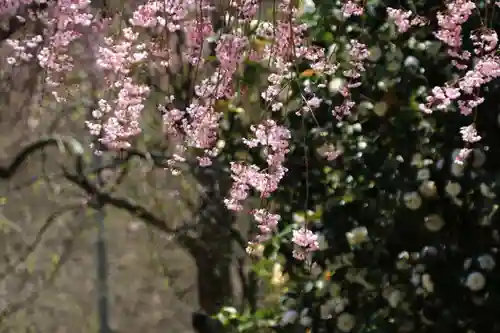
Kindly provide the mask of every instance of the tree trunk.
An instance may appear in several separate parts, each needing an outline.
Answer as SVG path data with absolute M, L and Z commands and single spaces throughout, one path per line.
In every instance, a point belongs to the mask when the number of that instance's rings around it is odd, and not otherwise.
M 225 206 L 223 202 L 225 192 L 229 189 L 224 183 L 223 176 L 214 174 L 206 170 L 198 170 L 197 179 L 204 189 L 204 193 L 197 214 L 197 220 L 198 233 L 193 240 L 194 246 L 187 246 L 197 265 L 198 299 L 201 309 L 210 315 L 217 314 L 223 305 L 232 304 L 234 295 L 234 283 L 232 266 L 234 254 L 233 244 L 234 240 L 230 230 L 235 222 L 235 216 Z
M 227 260 L 227 253 L 224 257 L 218 256 L 214 256 L 209 253 L 213 251 L 213 249 L 207 248 L 206 252 L 202 253 L 195 257 L 197 266 L 198 298 L 201 309 L 211 316 L 218 313 L 222 306 L 230 304 L 233 297 L 233 288 L 231 276 L 231 264 L 230 260 Z

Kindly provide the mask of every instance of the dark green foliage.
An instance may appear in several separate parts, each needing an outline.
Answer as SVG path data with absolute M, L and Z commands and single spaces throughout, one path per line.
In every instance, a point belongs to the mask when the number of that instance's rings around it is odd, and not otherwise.
M 294 142 L 287 166 L 290 170 L 274 200 L 281 203 L 284 220 L 292 224 L 294 213 L 312 210 L 320 217 L 310 222 L 313 229 L 324 235 L 327 246 L 313 257 L 321 269 L 332 271 L 333 277 L 319 288 L 315 280 L 323 280 L 323 275 L 308 274 L 291 256 L 291 245 L 282 245 L 281 249 L 289 260 L 288 268 L 296 283 L 286 302 L 299 311 L 308 308 L 313 332 L 337 332 L 336 313 L 329 319 L 321 319 L 320 308 L 334 298 L 344 297 L 350 300 L 345 310 L 356 317 L 355 332 L 381 331 L 386 332 L 500 332 L 497 316 L 500 307 L 499 270 L 500 215 L 497 211 L 500 192 L 500 135 L 498 118 L 500 114 L 499 81 L 495 81 L 480 91 L 486 100 L 474 116 L 482 141 L 476 148 L 484 153 L 485 162 L 480 165 L 481 152 L 471 157 L 460 176 L 452 173 L 453 151 L 463 147 L 458 129 L 473 122 L 473 117 L 462 116 L 458 111 L 438 112 L 428 116 L 418 111 L 417 104 L 423 100 L 425 92 L 450 80 L 451 68 L 448 59 L 431 34 L 437 23 L 432 19 L 429 26 L 397 36 L 385 14 L 386 7 L 413 9 L 430 19 L 443 4 L 439 2 L 404 3 L 396 2 L 368 3 L 367 14 L 363 19 L 355 19 L 341 27 L 336 17 L 327 15 L 337 3 L 316 1 L 317 12 L 308 19 L 316 24 L 311 37 L 318 39 L 318 44 L 326 48 L 333 42 L 342 47 L 349 38 L 358 38 L 370 47 L 378 46 L 382 52 L 379 59 L 367 63 L 363 84 L 354 98 L 358 107 L 353 115 L 339 123 L 331 114 L 331 106 L 324 104 L 313 116 L 299 117 L 291 113 L 288 121 L 293 130 Z M 404 202 L 405 194 L 418 191 L 423 181 L 418 175 L 426 168 L 437 190 L 436 198 L 423 197 L 419 209 L 409 209 Z M 330 163 L 318 155 L 315 149 L 325 142 L 334 142 L 343 145 L 344 155 Z M 353 247 L 347 240 L 346 233 L 357 227 L 367 227 L 369 240 Z M 486 277 L 485 288 L 472 292 L 465 284 L 465 280 L 472 271 L 478 271 Z M 446 223 L 441 230 L 434 232 L 425 227 L 425 217 L 437 213 Z M 381 116 L 361 106 L 362 101 L 373 103 L 386 102 L 389 110 Z M 411 281 L 416 274 L 431 276 L 433 291 Z M 491 270 L 480 267 L 478 256 L 489 254 L 498 264 Z M 402 294 L 401 302 L 392 308 L 387 300 L 387 293 L 396 289 Z M 460 184 L 461 190 L 457 196 L 450 196 L 446 189 L 450 182 Z M 372 289 L 359 284 L 347 276 L 361 274 Z M 464 28 L 465 36 L 476 27 L 477 19 L 472 19 Z M 324 98 L 336 106 L 342 99 L 327 94 Z M 424 51 L 412 45 L 425 42 L 429 45 Z M 418 59 L 418 64 L 407 64 L 410 56 Z M 496 14 L 495 27 L 498 32 L 500 16 Z M 359 141 L 366 142 L 366 148 L 360 149 Z M 361 131 L 353 130 L 353 126 L 362 126 Z M 350 262 L 338 263 L 347 256 Z M 340 27 L 337 31 L 331 31 L 332 26 Z

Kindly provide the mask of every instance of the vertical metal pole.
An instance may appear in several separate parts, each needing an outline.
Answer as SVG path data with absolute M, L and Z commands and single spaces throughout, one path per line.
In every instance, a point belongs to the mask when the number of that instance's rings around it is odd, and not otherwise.
M 105 216 L 103 209 L 103 204 L 100 198 L 96 195 L 95 202 L 95 216 L 97 227 L 96 254 L 97 282 L 98 304 L 99 332 L 102 333 L 110 333 L 108 307 L 108 283 L 107 285 L 108 270 L 107 253 L 104 222 Z M 93 160 L 93 168 L 100 169 L 103 164 L 103 157 L 99 154 L 94 153 Z M 97 175 L 97 188 L 102 191 L 104 183 L 100 170 Z M 95 148 L 100 147 L 96 143 Z
M 108 286 L 107 282 L 108 272 L 107 253 L 104 221 L 105 217 L 104 210 L 104 204 L 99 196 L 95 195 L 93 201 L 95 212 L 94 216 L 97 229 L 96 250 L 96 279 L 97 299 L 99 326 L 99 333 L 110 333 L 108 307 Z M 99 140 L 100 137 L 92 137 L 93 143 L 92 147 L 93 153 L 91 165 L 94 170 L 98 170 L 97 173 L 96 186 L 98 191 L 102 191 L 105 185 L 101 169 L 103 165 L 103 158 L 102 153 L 106 150 Z M 88 72 L 93 96 L 93 102 L 87 116 L 90 121 L 95 121 L 91 111 L 97 109 L 98 104 L 96 92 L 101 87 L 102 79 L 99 69 L 94 68 Z M 91 0 L 91 5 L 99 10 L 106 9 L 106 0 Z M 97 55 L 92 51 L 90 52 L 91 64 L 96 64 Z M 89 50 L 95 50 L 92 45 L 87 45 Z

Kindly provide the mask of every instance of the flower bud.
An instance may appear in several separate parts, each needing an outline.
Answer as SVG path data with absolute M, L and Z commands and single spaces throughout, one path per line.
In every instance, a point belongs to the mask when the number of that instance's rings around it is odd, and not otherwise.
M 420 196 L 417 192 L 408 192 L 410 193 L 406 193 L 403 198 L 406 207 L 412 210 L 416 210 L 421 207 L 422 201 L 422 200 Z
M 346 233 L 346 237 L 348 241 L 351 246 L 355 246 L 367 241 L 368 239 L 368 231 L 366 227 L 357 227 Z
M 436 197 L 437 195 L 437 188 L 435 182 L 433 181 L 426 180 L 420 185 L 419 190 L 423 197 L 430 198 Z
M 489 254 L 485 254 L 483 255 L 482 255 L 477 259 L 481 268 L 486 270 L 489 271 L 493 270 L 496 265 L 494 258 L 490 255 Z
M 445 224 L 444 220 L 439 215 L 435 214 L 432 214 L 424 218 L 424 224 L 426 228 L 430 231 L 435 232 L 439 231 Z
M 346 312 L 345 312 L 341 314 L 340 314 L 337 319 L 337 328 L 342 332 L 347 333 L 351 331 L 354 327 L 356 322 L 354 316 Z
M 486 279 L 485 279 L 484 275 L 479 272 L 473 272 L 468 275 L 468 276 L 465 283 L 468 288 L 473 291 L 479 291 L 483 289 L 486 283 Z

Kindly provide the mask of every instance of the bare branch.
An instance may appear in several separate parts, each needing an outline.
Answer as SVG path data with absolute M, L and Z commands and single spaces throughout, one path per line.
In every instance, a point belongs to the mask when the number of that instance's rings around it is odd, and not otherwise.
M 30 144 L 24 148 L 15 156 L 13 160 L 9 165 L 4 167 L 0 166 L 0 178 L 7 179 L 13 176 L 27 159 L 34 153 L 39 150 L 42 150 L 47 147 L 52 146 L 57 146 L 61 148 L 65 146 L 70 148 L 73 153 L 80 154 L 84 152 L 78 150 L 82 148 L 79 142 L 73 139 L 57 136 L 53 136 L 51 137 L 43 138 L 36 141 Z
M 9 26 L 0 28 L 0 42 L 1 42 L 9 38 L 23 27 L 24 27 L 26 23 L 26 19 L 24 19 L 25 14 L 31 11 L 31 12 L 46 9 L 49 4 L 45 3 L 34 2 L 27 6 L 22 6 L 13 16 L 9 18 L 8 25 Z
M 54 281 L 57 275 L 61 268 L 64 264 L 69 258 L 78 235 L 80 235 L 86 228 L 90 228 L 92 226 L 88 224 L 79 224 L 78 226 L 71 236 L 69 236 L 63 240 L 63 249 L 59 259 L 49 276 L 44 282 L 42 286 L 32 291 L 28 296 L 21 300 L 12 304 L 1 311 L 0 312 L 0 324 L 4 322 L 6 318 L 10 316 L 23 309 L 27 304 L 31 303 L 36 300 L 39 296 L 40 292 Z
M 117 197 L 105 192 L 99 190 L 96 185 L 91 183 L 89 179 L 82 174 L 76 174 L 65 171 L 65 177 L 70 181 L 84 190 L 87 194 L 105 204 L 113 206 L 124 210 L 139 218 L 143 219 L 148 223 L 167 233 L 175 233 L 180 230 L 170 229 L 161 218 L 155 215 L 142 206 L 129 199 Z
M 6 277 L 16 270 L 16 268 L 26 262 L 28 258 L 36 249 L 42 240 L 45 233 L 56 220 L 65 214 L 79 208 L 83 205 L 81 203 L 67 206 L 51 214 L 46 220 L 43 225 L 39 230 L 33 242 L 31 242 L 23 252 L 22 257 L 14 263 L 9 264 L 7 268 L 0 274 L 0 284 L 4 281 Z

